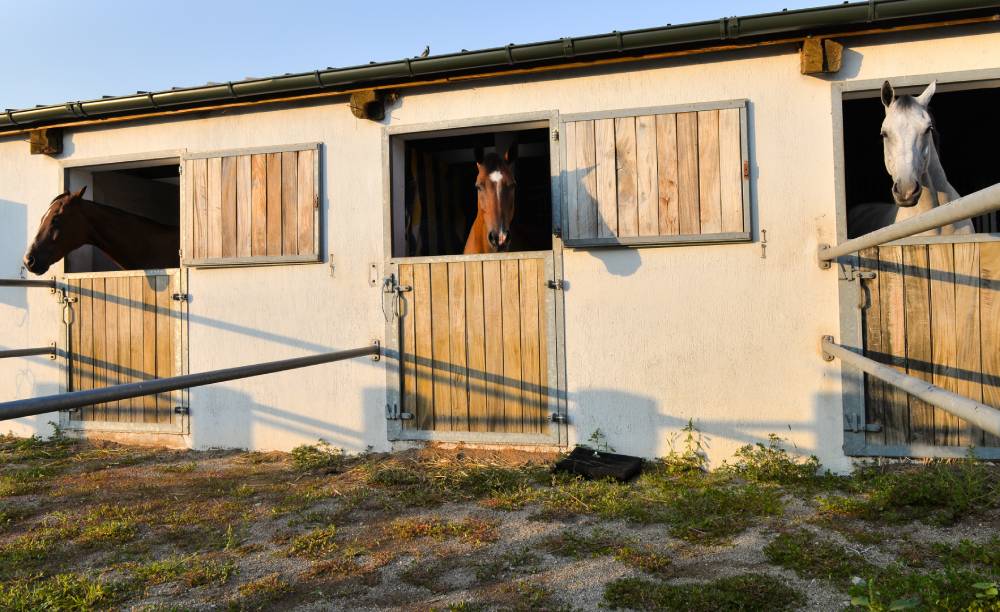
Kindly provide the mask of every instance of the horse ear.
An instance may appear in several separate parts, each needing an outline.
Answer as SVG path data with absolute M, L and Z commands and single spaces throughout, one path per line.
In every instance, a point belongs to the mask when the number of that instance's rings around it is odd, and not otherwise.
M 883 84 L 881 90 L 881 100 L 884 106 L 889 107 L 895 98 L 894 90 L 887 79 Z
M 84 186 L 80 188 L 77 192 L 73 193 L 73 199 L 77 199 L 82 198 L 83 195 L 86 191 L 87 187 L 85 184 Z
M 916 101 L 923 106 L 927 107 L 931 99 L 936 91 L 936 85 L 937 81 L 933 80 L 927 87 L 917 98 L 916 96 Z
M 504 155 L 504 160 L 509 164 L 513 164 L 517 158 L 518 148 L 516 143 L 513 143 L 507 150 Z

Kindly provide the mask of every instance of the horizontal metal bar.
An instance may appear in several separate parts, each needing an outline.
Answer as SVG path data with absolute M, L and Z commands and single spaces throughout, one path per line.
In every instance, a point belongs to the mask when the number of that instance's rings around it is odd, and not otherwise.
M 54 345 L 35 348 L 0 350 L 0 359 L 7 358 L 32 356 L 43 355 L 53 355 L 56 353 L 56 349 Z
M 839 257 L 897 240 L 996 210 L 1000 208 L 1000 184 L 996 184 L 910 218 L 847 241 L 832 247 L 820 247 L 818 255 L 820 262 L 830 262 Z
M 201 386 L 338 361 L 368 355 L 381 355 L 380 345 L 374 344 L 366 347 L 258 364 L 249 365 L 127 384 L 0 403 L 0 420 L 4 420 L 76 408 L 106 402 Z
M 0 287 L 40 287 L 52 289 L 56 289 L 56 281 L 53 279 L 46 280 L 34 279 L 8 279 L 0 278 Z
M 879 379 L 909 394 L 968 422 L 994 435 L 1000 435 L 1000 410 L 993 407 L 959 395 L 918 378 L 904 374 L 893 368 L 868 358 L 832 341 L 827 337 L 823 337 L 821 345 L 824 354 L 839 358 L 845 363 Z

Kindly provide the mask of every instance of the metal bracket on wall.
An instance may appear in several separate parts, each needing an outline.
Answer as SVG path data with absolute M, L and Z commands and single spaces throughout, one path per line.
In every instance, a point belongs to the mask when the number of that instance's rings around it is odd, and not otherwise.
M 828 362 L 832 362 L 835 357 L 831 354 L 825 351 L 823 348 L 824 343 L 828 342 L 833 343 L 835 338 L 831 335 L 825 335 L 820 337 L 820 350 L 823 360 Z
M 381 341 L 378 339 L 373 339 L 371 342 L 377 350 L 377 352 L 371 355 L 371 361 L 380 361 L 382 352 L 381 349 Z
M 862 416 L 858 414 L 853 415 L 845 415 L 845 424 L 844 431 L 855 433 L 868 432 L 879 432 L 883 430 L 881 424 L 875 423 L 862 423 Z

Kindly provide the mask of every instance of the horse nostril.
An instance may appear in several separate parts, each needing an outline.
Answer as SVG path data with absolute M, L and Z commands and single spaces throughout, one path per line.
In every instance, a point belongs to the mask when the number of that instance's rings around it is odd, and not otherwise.
M 498 242 L 497 234 L 494 232 L 489 232 L 488 237 L 489 242 L 495 246 Z
M 25 262 L 29 267 L 34 265 L 36 259 L 32 256 L 28 256 L 25 258 Z

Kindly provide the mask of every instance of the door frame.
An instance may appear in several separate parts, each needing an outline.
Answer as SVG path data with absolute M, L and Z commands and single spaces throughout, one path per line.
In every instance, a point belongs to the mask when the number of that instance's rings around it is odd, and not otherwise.
M 546 268 L 551 280 L 560 281 L 563 277 L 563 243 L 561 238 L 562 186 L 563 163 L 559 141 L 560 117 L 557 110 L 549 110 L 385 127 L 382 132 L 383 238 L 383 279 L 398 278 L 398 264 L 518 258 L 526 253 L 507 253 L 492 255 L 457 255 L 422 257 L 393 257 L 394 230 L 399 232 L 392 214 L 394 186 L 401 188 L 405 175 L 397 171 L 393 176 L 393 167 L 405 169 L 401 154 L 406 140 L 418 137 L 422 138 L 488 131 L 508 131 L 547 127 L 550 134 L 549 146 L 552 226 L 552 248 L 541 253 L 545 253 Z M 399 319 L 393 313 L 388 295 L 380 291 L 385 321 L 386 387 L 386 403 L 387 435 L 389 441 L 430 441 L 522 445 L 564 446 L 568 445 L 565 357 L 564 298 L 562 289 L 552 289 L 549 362 L 550 366 L 549 378 L 556 383 L 549 400 L 548 434 L 525 434 L 521 433 L 433 431 L 404 429 L 400 417 L 402 372 L 399 366 L 401 351 L 399 333 Z
M 187 408 L 176 424 L 144 423 L 129 423 L 94 421 L 72 421 L 70 411 L 59 411 L 59 427 L 65 431 L 84 432 L 98 431 L 105 432 L 170 434 L 185 435 L 190 434 L 190 389 L 183 389 L 171 393 L 175 405 Z M 179 167 L 187 149 L 168 149 L 162 150 L 108 156 L 61 159 L 57 193 L 63 193 L 68 187 L 69 173 L 73 170 L 100 166 L 104 170 L 124 169 L 155 165 L 166 165 L 174 161 Z M 178 268 L 142 270 L 68 273 L 62 270 L 57 276 L 61 279 L 58 287 L 68 296 L 68 279 L 105 277 L 109 275 L 166 274 L 177 274 L 179 293 L 188 294 L 188 268 L 181 263 Z M 188 301 L 177 302 L 180 316 L 175 334 L 176 349 L 174 356 L 175 375 L 189 374 Z M 71 387 L 70 338 L 73 304 L 63 303 L 62 330 L 57 341 L 58 353 L 64 355 L 63 370 L 59 386 L 59 393 L 68 393 Z M 181 232 L 184 224 L 184 191 L 181 187 L 179 200 Z
M 939 92 L 1000 87 L 1000 69 L 990 68 L 925 74 L 888 76 L 883 78 L 836 82 L 831 85 L 831 95 L 836 237 L 838 243 L 847 240 L 846 179 L 843 104 L 845 100 L 877 96 L 883 82 L 890 78 L 897 93 L 919 93 L 933 80 L 937 80 Z M 867 422 L 865 399 L 865 374 L 849 366 L 841 365 L 843 421 L 843 452 L 850 457 L 889 457 L 960 458 L 968 456 L 970 448 L 964 447 L 903 444 L 890 446 L 868 442 L 864 427 Z M 862 310 L 858 307 L 864 291 L 859 280 L 844 263 L 836 263 L 839 307 L 840 342 L 847 346 L 864 347 Z M 999 234 L 978 234 L 964 237 L 913 237 L 887 243 L 891 245 L 999 241 Z M 1000 459 L 1000 448 L 975 447 L 975 455 L 982 459 Z M 857 267 L 859 256 L 855 254 L 841 259 Z

